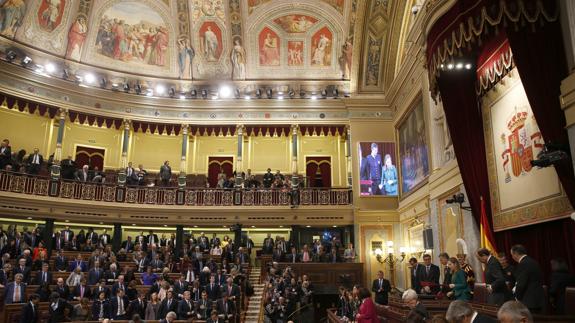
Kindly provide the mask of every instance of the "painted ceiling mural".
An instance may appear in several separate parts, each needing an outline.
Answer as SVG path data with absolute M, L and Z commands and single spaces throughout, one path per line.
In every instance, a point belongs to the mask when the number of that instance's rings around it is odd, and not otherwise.
M 37 53 L 44 53 L 66 59 L 72 70 L 88 70 L 95 67 L 118 76 L 132 77 L 131 75 L 187 80 L 255 80 L 278 79 L 348 80 L 352 78 L 352 70 L 361 69 L 359 82 L 368 87 L 379 88 L 381 64 L 385 64 L 382 50 L 386 40 L 387 18 L 389 13 L 387 0 L 371 0 L 367 6 L 360 0 L 100 0 L 0 0 L 0 46 L 29 46 Z M 367 24 L 367 35 L 361 37 L 364 43 L 361 52 L 355 45 L 356 25 L 358 21 Z M 354 67 L 354 52 L 362 57 L 363 67 Z M 367 14 L 364 22 L 363 11 Z

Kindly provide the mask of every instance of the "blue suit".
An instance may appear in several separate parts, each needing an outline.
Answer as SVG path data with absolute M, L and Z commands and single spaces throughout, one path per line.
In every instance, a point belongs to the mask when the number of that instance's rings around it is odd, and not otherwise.
M 21 282 L 20 287 L 20 300 L 14 300 L 13 297 L 15 289 L 15 284 L 16 283 L 12 282 L 5 286 L 4 299 L 4 303 L 7 304 L 20 303 L 24 303 L 25 301 L 26 284 Z
M 70 271 L 74 271 L 76 269 L 74 268 L 80 267 L 82 272 L 86 272 L 87 270 L 87 264 L 84 260 L 80 261 L 74 260 L 70 265 Z

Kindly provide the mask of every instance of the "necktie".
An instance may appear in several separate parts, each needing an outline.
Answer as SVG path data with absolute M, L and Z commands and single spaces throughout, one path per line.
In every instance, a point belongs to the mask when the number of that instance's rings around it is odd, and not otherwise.
M 83 298 L 84 290 L 84 288 L 81 284 L 80 289 L 80 298 Z
M 15 284 L 14 289 L 14 291 L 13 302 L 16 303 L 20 302 L 21 297 L 20 286 L 19 284 Z
M 189 282 L 191 282 L 191 271 L 188 271 L 187 278 L 186 280 Z
M 57 303 L 52 303 L 51 307 L 53 310 L 54 312 L 57 308 Z
M 426 266 L 426 275 L 430 275 L 429 274 L 430 267 L 428 266 Z
M 100 302 L 100 305 L 99 318 L 103 318 L 104 314 L 103 302 Z
M 379 282 L 379 287 L 381 290 L 382 286 L 382 279 L 380 279 Z
M 188 309 L 192 309 L 191 308 L 189 300 L 186 301 L 188 308 Z
M 167 305 L 168 311 L 171 307 L 171 299 L 168 299 Z
M 42 280 L 45 284 L 47 281 L 46 276 L 46 272 L 43 272 L 43 276 Z

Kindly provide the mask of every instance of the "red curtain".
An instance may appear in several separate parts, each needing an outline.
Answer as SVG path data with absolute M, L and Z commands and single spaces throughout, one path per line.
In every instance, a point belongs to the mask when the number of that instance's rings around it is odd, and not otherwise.
M 476 75 L 474 71 L 459 70 L 442 73 L 438 80 L 438 84 L 445 113 L 462 178 L 472 210 L 473 215 L 479 224 L 480 218 L 480 198 L 484 197 L 486 205 L 490 205 L 490 196 L 482 118 L 477 96 L 475 91 Z M 487 207 L 486 212 L 491 223 L 491 208 Z
M 564 144 L 568 152 L 569 148 L 568 134 L 565 128 L 566 122 L 559 98 L 561 93 L 560 88 L 561 82 L 568 74 L 560 22 L 556 22 L 547 23 L 534 29 L 530 28 L 521 28 L 517 30 L 514 26 L 509 26 L 506 30 L 511 48 L 513 52 L 516 65 L 535 118 L 546 143 Z M 572 205 L 575 205 L 575 177 L 573 171 L 573 165 L 569 160 L 555 166 L 559 178 Z
M 105 153 L 105 149 L 94 148 L 82 146 L 77 146 L 76 151 L 75 160 L 79 168 L 84 165 L 88 165 L 92 169 L 97 166 L 101 170 L 103 170 Z
M 233 157 L 209 157 L 208 162 L 208 182 L 212 188 L 217 186 L 218 179 L 218 175 L 223 169 L 223 171 L 229 179 L 233 174 Z
M 331 157 L 306 157 L 306 174 L 308 181 L 308 187 L 331 187 Z

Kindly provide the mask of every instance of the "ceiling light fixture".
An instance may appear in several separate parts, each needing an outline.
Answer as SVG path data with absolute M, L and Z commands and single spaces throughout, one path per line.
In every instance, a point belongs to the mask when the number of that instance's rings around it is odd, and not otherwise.
M 6 59 L 10 62 L 11 62 L 16 59 L 17 55 L 14 51 L 8 51 L 8 53 L 6 55 Z
M 201 95 L 203 99 L 207 99 L 208 93 L 209 92 L 205 89 L 202 89 L 201 91 Z
M 271 99 L 273 96 L 273 91 L 270 87 L 268 90 L 267 88 L 266 94 L 268 99 Z
M 170 88 L 168 92 L 170 98 L 174 98 L 175 96 L 175 89 L 174 87 L 170 87 Z
M 159 97 L 165 93 L 165 87 L 161 85 L 157 85 L 155 89 L 155 91 Z
M 130 87 L 128 83 L 124 83 L 123 88 L 123 89 L 125 93 L 129 93 L 130 89 Z
M 317 96 L 315 95 L 313 95 L 309 98 L 311 98 L 311 100 L 317 100 Z
M 26 56 L 22 59 L 21 64 L 22 66 L 27 67 L 30 63 L 31 65 L 32 60 L 33 59 L 27 56 Z
M 466 69 L 469 70 L 473 67 L 472 66 L 470 63 L 467 63 L 465 66 Z
M 134 91 L 135 89 L 136 94 L 140 95 L 142 91 L 141 85 L 138 83 L 137 82 L 134 86 Z
M 49 73 L 54 73 L 56 69 L 55 65 L 51 63 L 49 63 L 45 65 L 45 70 Z
M 457 69 L 462 69 L 463 68 L 463 64 L 461 63 L 457 63 L 456 66 Z
M 192 99 L 193 97 L 193 99 L 197 98 L 197 91 L 196 89 L 192 89 L 190 93 Z
M 259 99 L 261 99 L 262 93 L 261 89 L 258 88 L 256 91 L 256 97 Z
M 95 76 L 92 74 L 86 74 L 83 79 L 86 83 L 91 84 L 95 81 Z
M 250 100 L 251 98 L 251 96 L 249 95 L 247 95 L 243 98 L 246 100 Z
M 241 93 L 239 88 L 236 88 L 234 92 L 234 94 L 237 99 L 241 98 Z
M 224 86 L 220 87 L 219 93 L 222 98 L 226 98 L 230 97 L 230 96 L 232 92 L 231 88 L 228 86 Z

